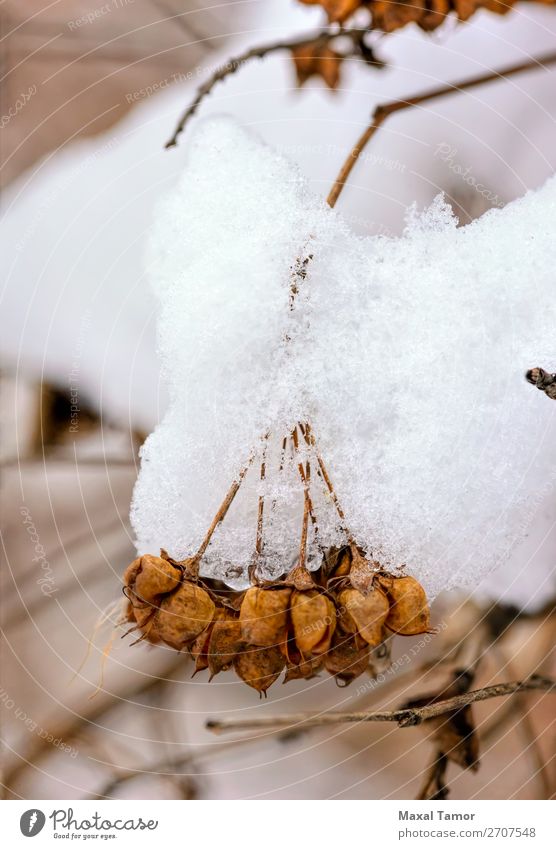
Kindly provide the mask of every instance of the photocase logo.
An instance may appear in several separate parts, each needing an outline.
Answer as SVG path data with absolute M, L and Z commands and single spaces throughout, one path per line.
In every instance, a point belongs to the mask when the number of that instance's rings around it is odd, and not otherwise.
M 46 818 L 44 813 L 37 809 L 32 809 L 23 813 L 20 819 L 20 829 L 23 835 L 31 837 L 36 836 L 43 828 L 45 824 Z

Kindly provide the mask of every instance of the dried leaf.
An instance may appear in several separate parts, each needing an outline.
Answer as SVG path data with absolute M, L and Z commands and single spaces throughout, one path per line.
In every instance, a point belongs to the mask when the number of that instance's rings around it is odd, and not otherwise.
M 342 23 L 348 19 L 359 7 L 363 5 L 362 0 L 301 0 L 301 2 L 307 5 L 321 5 L 325 10 L 331 23 L 336 22 Z
M 330 89 L 336 89 L 340 79 L 340 70 L 343 57 L 330 48 L 317 40 L 292 48 L 291 52 L 296 71 L 298 86 L 302 86 L 313 76 L 321 77 Z

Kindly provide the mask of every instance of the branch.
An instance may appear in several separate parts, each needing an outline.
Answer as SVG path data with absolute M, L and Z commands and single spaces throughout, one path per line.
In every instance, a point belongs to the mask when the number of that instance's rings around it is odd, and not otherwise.
M 542 690 L 556 695 L 556 681 L 538 675 L 534 675 L 524 681 L 510 682 L 489 686 L 421 707 L 400 709 L 391 711 L 340 713 L 327 713 L 314 716 L 309 713 L 294 714 L 287 716 L 281 715 L 242 720 L 208 720 L 205 727 L 215 732 L 237 730 L 289 727 L 299 724 L 305 728 L 349 722 L 397 722 L 400 728 L 418 725 L 425 721 L 452 711 L 460 709 L 472 703 L 528 690 Z
M 467 90 L 485 84 L 502 79 L 507 79 L 516 74 L 546 66 L 556 64 L 556 51 L 526 62 L 510 66 L 505 69 L 463 81 L 448 84 L 413 97 L 378 105 L 374 110 L 370 124 L 353 147 L 344 163 L 336 180 L 327 198 L 327 203 L 334 208 L 351 172 L 364 148 L 389 116 L 395 113 L 453 93 Z
M 301 37 L 283 40 L 251 48 L 216 69 L 210 77 L 198 88 L 197 93 L 193 101 L 183 114 L 172 136 L 165 146 L 166 150 L 176 146 L 178 139 L 204 99 L 209 95 L 217 84 L 236 72 L 246 63 L 253 59 L 261 59 L 272 53 L 284 50 L 292 50 L 309 43 L 319 43 L 322 47 L 341 36 L 351 38 L 354 43 L 360 41 L 366 31 L 361 29 L 349 29 L 335 28 L 331 29 L 326 27 L 313 36 L 305 34 Z

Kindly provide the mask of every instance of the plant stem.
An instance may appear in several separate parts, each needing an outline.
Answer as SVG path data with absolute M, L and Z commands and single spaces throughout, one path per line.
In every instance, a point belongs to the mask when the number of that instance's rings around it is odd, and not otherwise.
M 167 149 L 176 146 L 178 139 L 204 99 L 209 95 L 217 84 L 236 72 L 245 64 L 254 59 L 261 59 L 272 53 L 284 50 L 291 50 L 309 43 L 319 42 L 323 47 L 340 36 L 351 38 L 353 44 L 365 34 L 366 30 L 358 29 L 345 29 L 333 27 L 327 27 L 312 35 L 308 34 L 294 38 L 278 41 L 248 49 L 243 53 L 216 69 L 210 77 L 198 88 L 195 98 L 182 115 L 171 138 L 165 145 Z
M 549 65 L 556 64 L 556 52 L 552 52 L 526 62 L 513 65 L 498 71 L 439 87 L 410 98 L 393 101 L 376 106 L 373 112 L 371 122 L 353 147 L 345 161 L 327 198 L 327 202 L 330 206 L 334 207 L 346 183 L 351 172 L 365 147 L 388 117 L 397 112 L 458 92 L 465 91 L 490 82 L 509 78 L 519 73 L 540 68 Z
M 520 681 L 497 684 L 465 693 L 421 707 L 409 708 L 388 711 L 343 713 L 333 712 L 314 715 L 307 713 L 261 717 L 243 720 L 209 720 L 205 726 L 214 732 L 223 731 L 259 729 L 274 729 L 299 725 L 305 728 L 355 722 L 397 722 L 400 727 L 408 727 L 418 725 L 427 720 L 462 708 L 472 703 L 528 690 L 540 690 L 556 695 L 556 682 L 548 678 L 534 675 L 524 681 Z
M 247 464 L 242 470 L 236 480 L 234 480 L 216 514 L 213 519 L 199 548 L 195 556 L 194 560 L 200 560 L 204 554 L 209 544 L 213 534 L 217 527 L 224 519 L 238 491 L 252 461 L 252 457 Z

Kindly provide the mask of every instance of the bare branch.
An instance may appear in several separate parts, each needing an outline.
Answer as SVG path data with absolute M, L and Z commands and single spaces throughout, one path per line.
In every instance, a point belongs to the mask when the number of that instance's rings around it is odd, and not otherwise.
M 426 103 L 441 97 L 499 80 L 507 79 L 516 74 L 545 67 L 556 63 L 556 51 L 526 62 L 514 65 L 498 71 L 467 80 L 449 84 L 410 98 L 388 102 L 377 106 L 374 110 L 370 124 L 350 151 L 326 200 L 330 206 L 334 207 L 344 187 L 351 172 L 365 147 L 388 117 L 397 112 Z
M 323 47 L 340 36 L 351 38 L 354 44 L 360 42 L 366 30 L 356 29 L 343 29 L 342 28 L 325 28 L 314 34 L 306 34 L 300 37 L 283 40 L 251 48 L 216 69 L 210 77 L 198 88 L 197 93 L 193 101 L 183 114 L 172 136 L 165 145 L 167 149 L 176 146 L 178 139 L 204 99 L 209 95 L 217 84 L 236 72 L 245 64 L 254 59 L 261 59 L 272 53 L 298 48 L 306 44 L 319 42 Z
M 556 682 L 548 678 L 534 675 L 524 681 L 520 681 L 497 684 L 479 689 L 421 707 L 409 708 L 388 711 L 366 712 L 327 713 L 315 715 L 308 713 L 262 717 L 244 720 L 209 720 L 206 724 L 207 729 L 217 732 L 224 731 L 258 729 L 274 729 L 299 725 L 304 728 L 330 725 L 349 722 L 397 722 L 400 728 L 418 725 L 425 721 L 452 711 L 460 709 L 472 703 L 528 690 L 538 690 L 556 694 Z

